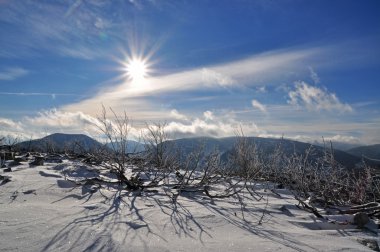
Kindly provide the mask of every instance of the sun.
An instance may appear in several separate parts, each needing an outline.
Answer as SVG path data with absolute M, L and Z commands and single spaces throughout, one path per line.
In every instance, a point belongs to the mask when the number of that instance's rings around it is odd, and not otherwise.
M 141 93 L 147 91 L 152 87 L 151 82 L 151 74 L 155 72 L 151 68 L 154 63 L 150 59 L 151 55 L 149 54 L 146 55 L 141 53 L 128 53 L 122 52 L 122 58 L 116 60 L 119 64 L 120 67 L 117 69 L 122 73 L 115 78 L 122 80 L 126 91 L 131 92 Z
M 147 76 L 148 70 L 147 64 L 146 64 L 144 60 L 138 59 L 132 59 L 128 61 L 126 65 L 126 73 L 133 81 L 142 80 Z

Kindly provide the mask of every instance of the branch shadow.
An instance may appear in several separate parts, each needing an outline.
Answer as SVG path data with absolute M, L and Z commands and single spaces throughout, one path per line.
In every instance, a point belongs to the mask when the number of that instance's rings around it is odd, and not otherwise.
M 218 203 L 226 203 L 235 204 L 239 202 L 238 198 L 234 196 L 230 198 L 224 199 L 216 199 L 206 198 L 204 194 L 197 193 L 193 194 L 180 194 L 184 197 L 186 197 L 204 207 L 214 214 L 223 218 L 230 224 L 238 228 L 246 231 L 261 238 L 266 239 L 289 248 L 295 251 L 319 251 L 319 250 L 303 242 L 301 242 L 293 236 L 288 235 L 281 231 L 272 230 L 264 228 L 263 225 L 250 221 L 246 220 L 248 216 L 253 219 L 259 219 L 258 215 L 262 215 L 263 208 L 257 207 L 246 208 L 244 209 L 246 217 L 245 218 L 241 218 L 236 215 L 236 211 L 241 211 L 240 207 L 234 208 L 220 206 Z M 271 218 L 272 211 L 267 210 L 267 215 Z
M 100 189 L 98 192 L 104 199 L 95 205 L 88 206 L 84 205 L 82 210 L 75 214 L 80 216 L 72 220 L 67 224 L 59 229 L 47 244 L 43 247 L 42 251 L 53 251 L 61 249 L 72 251 L 82 250 L 85 247 L 84 251 L 101 251 L 105 250 L 110 251 L 124 250 L 120 248 L 120 244 L 125 244 L 127 238 L 132 242 L 136 239 L 143 241 L 147 234 L 155 236 L 166 241 L 162 236 L 152 231 L 148 223 L 140 213 L 138 208 L 134 205 L 138 195 L 123 190 L 113 185 L 107 185 L 114 190 L 110 196 L 104 195 Z M 88 192 L 84 193 L 86 185 L 82 185 L 82 194 L 78 193 L 73 193 L 51 203 L 54 204 L 69 198 L 73 198 L 80 201 L 82 205 L 89 201 L 95 192 Z M 142 229 L 147 231 L 144 233 L 135 231 Z M 119 242 L 116 242 L 113 236 L 117 236 Z M 78 187 L 70 189 L 72 191 Z M 124 211 L 128 208 L 128 212 Z
M 168 228 L 169 225 L 174 229 L 175 233 L 178 237 L 188 237 L 194 239 L 198 239 L 204 245 L 203 236 L 208 236 L 209 238 L 213 238 L 211 234 L 208 230 L 212 228 L 202 223 L 196 218 L 188 207 L 184 204 L 177 200 L 174 200 L 167 195 L 162 193 L 162 196 L 166 196 L 168 200 L 163 200 L 162 197 L 153 197 L 152 199 L 154 202 L 160 209 L 162 213 L 169 217 L 169 221 L 164 224 L 164 228 Z
M 221 218 L 236 227 L 258 237 L 286 247 L 295 251 L 317 251 L 319 250 L 298 239 L 289 233 L 265 227 L 254 220 L 259 220 L 264 208 L 251 203 L 241 208 L 238 204 L 242 200 L 234 196 L 222 199 L 213 199 L 200 192 L 181 192 L 178 199 L 173 200 L 173 196 L 162 188 L 153 192 L 141 191 L 126 191 L 122 188 L 114 184 L 107 184 L 104 191 L 108 193 L 112 192 L 111 196 L 107 196 L 100 188 L 97 192 L 89 191 L 86 185 L 82 185 L 81 193 L 73 192 L 76 187 L 71 189 L 72 193 L 52 203 L 54 204 L 69 198 L 79 200 L 83 204 L 89 201 L 96 192 L 102 195 L 103 201 L 91 206 L 84 206 L 79 214 L 81 217 L 76 218 L 60 229 L 46 245 L 42 251 L 50 251 L 65 248 L 74 251 L 86 247 L 84 251 L 117 250 L 123 250 L 122 244 L 132 244 L 137 241 L 144 246 L 145 251 L 150 251 L 146 244 L 147 236 L 151 235 L 158 238 L 166 243 L 170 242 L 167 238 L 157 232 L 155 227 L 147 220 L 143 208 L 139 207 L 138 200 L 143 200 L 153 206 L 157 207 L 168 220 L 161 224 L 164 229 L 172 229 L 179 238 L 183 237 L 193 239 L 204 245 L 206 239 L 213 239 L 213 225 L 208 222 L 207 218 Z M 203 216 L 195 216 L 194 204 L 209 211 L 211 215 Z M 274 213 L 279 214 L 282 210 L 265 209 L 266 218 L 271 219 Z M 243 210 L 246 218 L 240 217 L 235 213 Z M 291 217 L 291 215 L 283 213 L 286 217 Z M 240 195 L 244 199 L 249 196 Z

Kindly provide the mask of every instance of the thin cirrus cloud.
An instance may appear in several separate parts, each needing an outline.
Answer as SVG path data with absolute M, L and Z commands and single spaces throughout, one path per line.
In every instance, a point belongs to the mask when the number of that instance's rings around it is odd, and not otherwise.
M 8 31 L 8 36 L 2 38 L 4 46 L 0 49 L 0 57 L 13 58 L 18 58 L 33 55 L 41 51 L 48 51 L 52 53 L 67 57 L 83 59 L 87 60 L 101 57 L 107 54 L 108 50 L 106 47 L 100 50 L 98 45 L 115 34 L 112 29 L 112 23 L 102 10 L 103 6 L 99 6 L 95 1 L 86 1 L 86 8 L 81 6 L 81 0 L 71 5 L 69 3 L 63 4 L 56 4 L 52 2 L 41 3 L 37 1 L 28 2 L 10 1 L 0 8 L 0 22 L 2 21 L 12 25 L 12 29 Z M 28 39 L 15 40 L 13 39 L 21 33 Z M 81 41 L 81 43 L 72 43 L 72 41 Z M 25 15 L 20 15 L 20 13 L 25 13 Z
M 346 103 L 342 103 L 339 99 L 334 93 L 330 93 L 327 89 L 323 89 L 315 86 L 310 85 L 303 81 L 299 81 L 295 82 L 295 89 L 288 93 L 289 97 L 288 103 L 292 105 L 299 106 L 304 106 L 310 111 L 323 111 L 344 113 L 353 111 L 353 109 L 350 105 Z
M 262 112 L 266 113 L 267 111 L 266 106 L 258 101 L 254 99 L 253 101 L 252 99 L 252 103 L 251 101 L 253 107 L 260 110 Z
M 244 59 L 205 67 L 197 68 L 161 76 L 154 76 L 147 78 L 143 84 L 137 87 L 127 81 L 123 82 L 118 85 L 110 87 L 105 86 L 96 94 L 92 97 L 73 104 L 66 105 L 62 109 L 66 111 L 81 111 L 94 116 L 99 110 L 100 102 L 117 110 L 128 108 L 128 113 L 136 119 L 139 119 L 146 114 L 150 114 L 154 118 L 156 114 L 163 119 L 169 114 L 152 101 L 152 97 L 157 97 L 162 94 L 184 93 L 194 91 L 207 91 L 231 89 L 240 89 L 249 86 L 262 86 L 261 82 L 264 80 L 269 80 L 286 78 L 291 71 L 301 67 L 305 61 L 310 60 L 316 55 L 320 55 L 322 50 L 319 48 L 310 48 L 312 49 L 289 50 L 281 50 L 252 56 Z
M 52 93 L 34 92 L 0 92 L 0 95 L 18 96 L 49 96 L 53 99 L 54 99 L 58 96 L 67 96 L 80 97 L 84 95 L 82 95 L 71 93 Z
M 229 76 L 216 71 L 210 70 L 212 69 L 203 68 L 201 74 L 203 83 L 207 84 L 205 85 L 210 85 L 217 84 L 223 86 L 227 86 L 236 84 L 237 82 Z
M 7 68 L 0 71 L 0 80 L 7 81 L 15 80 L 16 79 L 24 76 L 28 74 L 29 72 L 29 71 L 23 68 L 17 67 L 13 67 L 11 68 Z
M 310 76 L 312 80 L 313 80 L 314 84 L 318 84 L 320 83 L 320 79 L 318 75 L 311 66 L 310 68 L 309 66 Z
M 267 90 L 266 86 L 260 86 L 262 87 L 257 87 L 256 90 L 258 93 L 266 93 L 267 91 Z

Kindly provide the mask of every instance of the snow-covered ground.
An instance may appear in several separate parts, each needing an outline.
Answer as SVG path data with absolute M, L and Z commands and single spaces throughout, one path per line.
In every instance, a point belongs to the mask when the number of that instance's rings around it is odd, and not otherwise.
M 78 185 L 64 178 L 78 180 L 82 177 L 99 176 L 93 169 L 77 162 L 67 161 L 61 164 L 48 164 L 31 168 L 26 162 L 16 167 L 9 173 L 3 173 L 1 168 L 0 175 L 11 176 L 11 181 L 0 186 L 0 251 L 366 251 L 373 251 L 361 243 L 362 239 L 377 240 L 379 236 L 372 232 L 358 229 L 353 225 L 345 223 L 339 215 L 340 224 L 320 220 L 312 214 L 297 208 L 297 203 L 286 190 L 278 190 L 280 197 L 268 191 L 262 201 L 246 200 L 245 220 L 243 220 L 240 205 L 235 198 L 216 199 L 212 200 L 205 195 L 190 193 L 179 196 L 175 205 L 160 187 L 156 191 L 140 193 L 117 190 L 115 186 L 104 186 L 98 189 L 92 184 Z M 262 225 L 258 224 L 263 215 L 265 210 Z M 346 216 L 347 220 L 351 222 L 352 216 Z M 332 221 L 335 216 L 328 216 Z

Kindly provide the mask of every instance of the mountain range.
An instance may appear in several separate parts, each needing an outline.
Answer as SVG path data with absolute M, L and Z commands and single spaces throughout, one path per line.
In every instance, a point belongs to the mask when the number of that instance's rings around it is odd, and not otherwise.
M 200 137 L 195 138 L 187 138 L 168 141 L 173 146 L 186 154 L 197 148 L 203 148 L 203 151 L 206 155 L 215 150 L 219 151 L 223 160 L 228 160 L 229 155 L 233 153 L 234 147 L 238 140 L 237 137 L 218 138 Z M 247 142 L 251 144 L 255 144 L 259 152 L 266 154 L 273 153 L 278 146 L 281 146 L 281 150 L 285 155 L 289 156 L 295 153 L 299 155 L 304 154 L 310 148 L 311 144 L 287 139 L 264 138 L 258 137 L 246 137 Z M 335 160 L 344 166 L 351 169 L 353 168 L 362 161 L 362 157 L 339 150 L 333 150 Z M 312 154 L 310 157 L 316 159 L 322 157 L 326 151 L 330 151 L 330 149 L 326 149 L 323 147 L 316 145 L 312 145 L 313 149 Z M 267 155 L 269 159 L 271 155 Z
M 380 162 L 380 144 L 376 144 L 374 145 L 362 146 L 354 148 L 347 150 L 347 152 L 353 155 L 360 157 L 362 157 L 373 160 L 376 160 Z
M 52 151 L 57 152 L 72 151 L 76 152 L 81 151 L 89 151 L 96 148 L 103 147 L 105 145 L 90 137 L 83 134 L 70 134 L 56 133 L 43 138 L 22 142 L 17 144 L 18 149 L 25 151 L 36 151 L 43 152 Z M 164 145 L 173 146 L 178 150 L 185 155 L 202 146 L 203 151 L 206 155 L 215 150 L 219 151 L 223 159 L 228 159 L 228 157 L 233 151 L 235 145 L 238 139 L 237 137 L 216 138 L 206 137 L 197 137 L 193 138 L 186 138 L 166 141 Z M 348 168 L 353 168 L 363 160 L 372 165 L 378 166 L 380 163 L 380 144 L 376 145 L 356 147 L 346 151 L 342 151 L 337 149 L 333 150 L 335 160 L 341 164 Z M 276 147 L 280 145 L 282 150 L 285 155 L 300 154 L 304 154 L 307 149 L 310 148 L 310 144 L 302 142 L 286 139 L 263 138 L 257 137 L 246 137 L 247 141 L 255 144 L 260 152 L 265 154 L 273 153 Z M 127 146 L 127 152 L 139 152 L 144 151 L 144 144 L 132 140 L 128 140 Z M 325 152 L 325 148 L 318 145 L 313 145 L 313 158 L 323 157 Z M 113 149 L 109 143 L 106 145 L 109 149 Z

